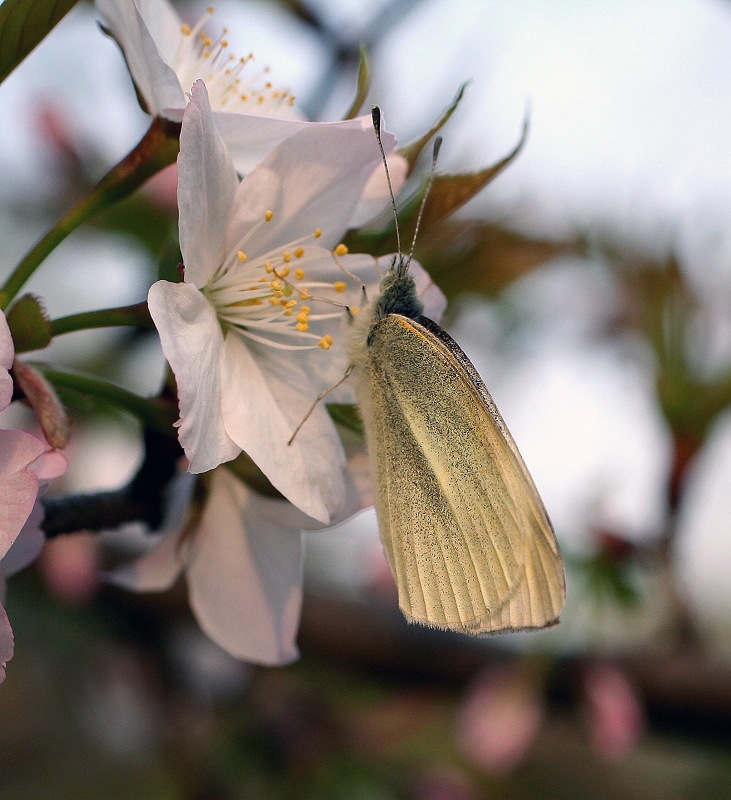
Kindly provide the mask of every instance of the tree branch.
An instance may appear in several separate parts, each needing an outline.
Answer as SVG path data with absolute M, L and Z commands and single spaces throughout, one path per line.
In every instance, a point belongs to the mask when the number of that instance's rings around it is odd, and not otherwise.
M 42 501 L 45 509 L 45 519 L 41 526 L 49 539 L 59 535 L 83 531 L 94 532 L 113 529 L 130 522 L 144 522 L 152 529 L 159 527 L 164 515 L 163 501 L 166 488 L 175 474 L 176 464 L 182 453 L 177 439 L 148 428 L 144 433 L 145 456 L 140 468 L 130 483 L 118 490 L 46 499 Z

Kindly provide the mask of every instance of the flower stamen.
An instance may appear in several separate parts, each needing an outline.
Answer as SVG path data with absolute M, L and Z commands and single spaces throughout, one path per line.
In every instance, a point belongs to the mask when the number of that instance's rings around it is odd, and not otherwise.
M 228 28 L 223 27 L 218 35 L 211 37 L 203 30 L 216 11 L 210 6 L 193 26 L 186 23 L 180 25 L 180 37 L 169 64 L 175 72 L 183 89 L 187 90 L 197 79 L 203 79 L 208 88 L 211 105 L 214 110 L 225 108 L 232 111 L 277 116 L 289 116 L 294 97 L 286 90 L 274 87 L 268 78 L 269 68 L 265 67 L 244 78 L 243 73 L 246 66 L 255 59 L 252 53 L 240 58 L 229 51 Z

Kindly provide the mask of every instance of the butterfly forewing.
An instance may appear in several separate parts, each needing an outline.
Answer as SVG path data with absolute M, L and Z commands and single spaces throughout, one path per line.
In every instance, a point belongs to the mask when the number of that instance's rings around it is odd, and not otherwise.
M 562 609 L 565 595 L 563 568 L 555 537 L 542 503 L 514 443 L 483 384 L 464 353 L 439 327 L 427 320 L 422 324 L 394 313 L 377 322 L 370 331 L 366 366 L 359 378 L 359 392 L 365 420 L 366 434 L 378 488 L 377 507 L 383 545 L 399 587 L 399 603 L 407 618 L 430 625 L 473 633 L 546 626 L 554 622 Z

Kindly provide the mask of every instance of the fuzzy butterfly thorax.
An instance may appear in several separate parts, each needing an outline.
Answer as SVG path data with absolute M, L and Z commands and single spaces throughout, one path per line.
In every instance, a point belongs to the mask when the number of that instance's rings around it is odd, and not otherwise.
M 401 254 L 394 256 L 394 264 L 380 284 L 380 293 L 373 306 L 371 321 L 372 326 L 382 319 L 391 314 L 401 314 L 412 319 L 419 320 L 423 314 L 424 306 L 418 295 L 414 281 L 408 271 L 409 261 Z

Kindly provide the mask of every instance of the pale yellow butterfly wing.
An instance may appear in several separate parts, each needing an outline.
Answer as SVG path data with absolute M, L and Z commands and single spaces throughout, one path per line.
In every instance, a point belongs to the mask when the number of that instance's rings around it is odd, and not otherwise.
M 457 344 L 433 322 L 424 319 L 422 324 L 395 313 L 375 323 L 368 337 L 367 358 L 359 369 L 358 389 L 377 489 L 377 510 L 382 541 L 399 589 L 399 606 L 408 619 L 428 625 L 471 633 L 546 627 L 556 622 L 565 601 L 564 569 L 555 536 L 541 500 L 519 452 L 481 379 Z

